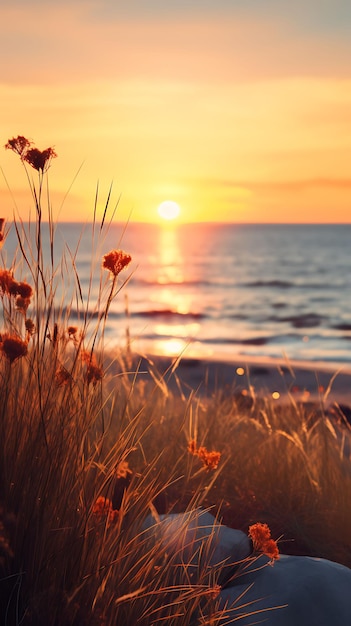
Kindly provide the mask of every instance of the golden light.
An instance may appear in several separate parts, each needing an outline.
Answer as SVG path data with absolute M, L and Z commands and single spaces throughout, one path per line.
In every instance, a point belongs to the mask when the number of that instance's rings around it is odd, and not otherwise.
M 158 213 L 160 217 L 166 220 L 171 220 L 175 219 L 179 216 L 180 212 L 180 206 L 175 202 L 170 200 L 166 200 L 161 203 L 158 207 Z

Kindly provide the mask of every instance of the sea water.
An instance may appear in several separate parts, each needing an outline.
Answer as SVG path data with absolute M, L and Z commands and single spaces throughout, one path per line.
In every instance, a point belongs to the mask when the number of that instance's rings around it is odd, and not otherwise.
M 56 235 L 55 260 L 58 275 L 69 278 L 73 291 L 77 286 L 78 275 L 85 307 L 95 316 L 103 303 L 97 303 L 100 281 L 109 277 L 101 269 L 101 256 L 114 248 L 122 248 L 133 256 L 132 264 L 119 275 L 119 284 L 122 288 L 112 303 L 105 330 L 105 341 L 110 348 L 123 347 L 129 339 L 133 348 L 141 352 L 214 358 L 257 357 L 323 362 L 327 364 L 351 364 L 351 225 L 316 225 L 172 224 L 156 225 L 131 223 L 111 225 L 99 248 L 90 225 L 74 224 L 59 224 Z M 70 303 L 72 320 L 81 318 L 82 301 L 71 296 Z M 9 259 L 15 247 L 15 234 L 12 228 L 6 244 Z M 63 252 L 67 258 L 65 264 L 58 262 Z

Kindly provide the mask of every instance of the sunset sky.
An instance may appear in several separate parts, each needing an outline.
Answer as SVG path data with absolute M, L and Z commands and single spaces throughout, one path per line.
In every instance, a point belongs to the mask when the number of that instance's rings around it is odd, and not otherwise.
M 96 186 L 99 182 L 101 208 L 113 180 L 113 203 L 121 196 L 117 217 L 121 220 L 157 221 L 157 207 L 163 200 L 172 200 L 180 204 L 182 221 L 279 222 L 351 222 L 351 4 L 350 0 L 145 0 L 3 0 L 0 9 L 0 114 L 1 146 L 12 136 L 25 135 L 41 150 L 53 145 L 58 154 L 48 174 L 55 212 L 73 182 L 60 214 L 60 219 L 83 220 L 91 218 Z M 26 218 L 29 205 L 25 175 L 14 153 L 0 149 L 0 164 L 22 216 Z M 0 171 L 0 197 L 3 215 L 11 219 L 14 203 Z

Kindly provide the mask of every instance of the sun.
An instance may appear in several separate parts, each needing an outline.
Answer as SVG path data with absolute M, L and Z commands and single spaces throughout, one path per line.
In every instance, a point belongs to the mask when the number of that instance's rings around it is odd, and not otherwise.
M 180 206 L 175 202 L 170 200 L 166 200 L 161 203 L 158 207 L 158 213 L 160 217 L 166 220 L 171 220 L 175 219 L 179 216 L 180 212 Z

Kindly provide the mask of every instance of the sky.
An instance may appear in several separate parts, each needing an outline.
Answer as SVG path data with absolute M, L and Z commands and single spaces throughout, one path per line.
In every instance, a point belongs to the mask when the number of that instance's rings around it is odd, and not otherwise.
M 179 203 L 181 221 L 268 222 L 351 222 L 351 0 L 203 0 L 121 0 L 1 0 L 0 13 L 0 146 L 13 136 L 24 135 L 41 150 L 53 145 L 58 155 L 48 173 L 51 200 L 57 216 L 63 220 L 85 221 L 91 219 L 98 185 L 98 212 L 102 211 L 112 182 L 111 206 L 117 205 L 116 220 L 159 221 L 157 207 L 164 199 Z M 16 155 L 0 148 L 0 198 L 3 215 L 10 220 L 15 208 L 25 219 L 30 204 L 25 173 Z

